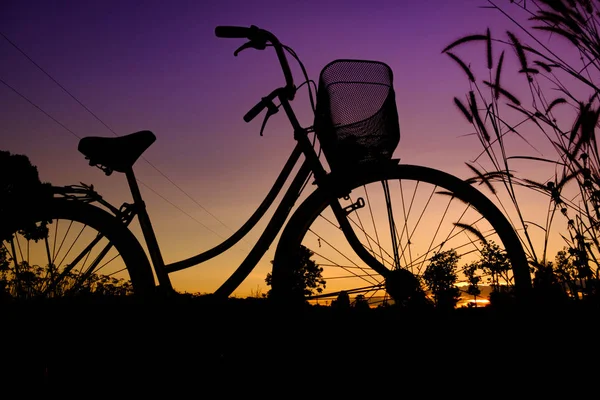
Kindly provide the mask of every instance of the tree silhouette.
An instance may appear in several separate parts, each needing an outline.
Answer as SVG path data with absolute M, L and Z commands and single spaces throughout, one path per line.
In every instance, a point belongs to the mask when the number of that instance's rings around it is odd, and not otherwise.
M 431 292 L 433 296 L 436 307 L 442 309 L 453 309 L 456 305 L 460 297 L 460 290 L 455 286 L 457 279 L 457 266 L 459 257 L 454 249 L 437 253 L 432 257 L 423 275 L 423 279 Z
M 481 293 L 479 286 L 481 280 L 481 276 L 477 275 L 477 271 L 481 268 L 478 262 L 473 262 L 468 264 L 464 267 L 463 272 L 468 282 L 467 293 L 468 294 L 474 297 L 474 302 L 476 308 L 477 306 L 477 298 Z
M 414 309 L 431 307 L 431 303 L 422 287 L 422 284 L 420 279 L 408 270 L 403 268 L 399 268 L 391 271 L 386 279 L 385 286 L 387 292 L 393 300 L 395 306 L 403 308 L 409 308 Z
M 316 293 L 321 293 L 326 286 L 326 281 L 322 276 L 323 268 L 317 265 L 311 258 L 314 253 L 304 246 L 300 246 L 297 258 L 288 265 L 284 266 L 286 279 L 285 282 L 285 291 L 288 293 L 281 293 L 291 299 L 302 300 Z M 265 279 L 267 286 L 272 286 L 273 282 L 273 277 L 271 273 L 268 273 Z M 272 297 L 274 291 L 272 289 L 267 292 L 267 297 Z
M 482 270 L 488 275 L 488 282 L 492 287 L 492 292 L 499 292 L 503 283 L 507 285 L 511 283 L 512 279 L 509 275 L 510 267 L 510 263 L 506 252 L 492 241 L 486 242 L 481 250 L 481 258 L 480 265 Z
M 354 301 L 353 306 L 355 309 L 360 310 L 369 309 L 370 307 L 368 301 L 364 295 L 360 294 L 356 296 Z
M 94 273 L 88 275 L 74 271 L 64 274 L 59 281 L 60 272 L 55 265 L 31 265 L 27 262 L 14 260 L 11 255 L 15 253 L 13 237 L 17 234 L 28 240 L 38 241 L 48 238 L 48 224 L 52 221 L 29 221 L 27 217 L 32 209 L 42 209 L 52 197 L 51 185 L 40 181 L 37 167 L 33 166 L 27 156 L 12 154 L 6 151 L 0 151 L 0 171 L 9 171 L 0 175 L 0 299 L 5 301 L 17 299 L 22 300 L 44 297 L 48 298 L 87 294 L 106 295 L 119 295 L 132 293 L 132 282 Z
M 33 166 L 27 156 L 12 154 L 7 151 L 0 151 L 0 171 L 4 171 L 0 176 L 0 241 L 4 241 L 17 229 L 22 229 L 26 236 L 33 239 L 45 237 L 45 225 L 22 224 L 22 216 L 27 214 L 31 209 L 42 207 L 51 196 L 50 184 L 40 182 L 37 167 Z
M 341 291 L 338 295 L 336 299 L 332 301 L 331 306 L 332 307 L 337 309 L 344 310 L 349 309 L 351 305 L 350 298 L 347 292 L 345 291 Z
M 543 265 L 537 265 L 535 271 L 533 281 L 533 287 L 535 290 L 537 297 L 547 304 L 556 302 L 558 300 L 562 300 L 567 297 L 563 289 L 558 276 L 555 272 L 555 265 L 551 262 L 547 262 Z
M 566 247 L 562 250 L 558 251 L 555 257 L 555 273 L 560 283 L 569 296 L 577 300 L 579 299 L 580 283 L 578 276 L 577 270 L 572 261 Z

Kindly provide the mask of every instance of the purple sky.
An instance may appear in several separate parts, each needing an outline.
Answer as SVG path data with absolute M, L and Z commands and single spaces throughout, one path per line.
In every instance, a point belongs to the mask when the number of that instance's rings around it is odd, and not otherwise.
M 463 94 L 469 89 L 462 71 L 441 50 L 454 39 L 467 34 L 486 32 L 484 28 L 508 26 L 497 12 L 477 8 L 486 0 L 368 1 L 178 1 L 106 1 L 100 2 L 4 0 L 0 5 L 0 31 L 119 135 L 145 129 L 155 132 L 158 141 L 145 153 L 145 158 L 227 226 L 236 230 L 259 204 L 295 144 L 282 113 L 273 119 L 262 138 L 258 135 L 261 117 L 247 125 L 241 116 L 262 97 L 283 82 L 273 51 L 246 51 L 235 59 L 232 52 L 244 41 L 214 37 L 216 25 L 255 25 L 271 31 L 295 50 L 305 64 L 310 77 L 316 80 L 322 67 L 336 58 L 374 59 L 388 63 L 394 71 L 402 140 L 395 154 L 404 162 L 435 167 L 462 177 L 470 176 L 464 162 L 480 151 L 476 140 L 460 136 L 472 131 L 452 104 L 452 98 Z M 42 179 L 58 185 L 92 182 L 106 198 L 118 204 L 129 199 L 123 175 L 104 176 L 98 169 L 90 168 L 77 149 L 78 139 L 4 85 L 0 84 L 0 149 L 29 156 L 39 170 Z M 192 219 L 149 190 L 142 187 L 166 261 L 171 262 L 216 245 L 231 232 L 183 194 L 143 159 L 134 168 L 141 181 L 195 218 Z M 0 36 L 0 78 L 82 138 L 86 136 L 112 136 L 114 134 L 76 102 L 8 42 Z M 193 292 L 213 292 L 244 256 L 261 230 L 254 230 L 246 242 L 214 261 L 171 275 L 177 289 Z M 259 287 L 265 292 L 264 276 L 270 269 L 271 250 L 237 293 L 243 295 Z M 312 123 L 306 90 L 300 91 L 294 104 L 305 126 Z M 472 58 L 485 56 L 482 46 L 473 46 Z M 301 80 L 298 68 L 291 59 L 298 84 Z

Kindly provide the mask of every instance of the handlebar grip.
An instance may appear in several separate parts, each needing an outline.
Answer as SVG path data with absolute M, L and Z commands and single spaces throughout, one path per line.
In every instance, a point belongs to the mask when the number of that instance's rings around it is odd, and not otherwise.
M 215 29 L 215 36 L 222 38 L 249 38 L 255 29 L 247 27 L 231 26 L 217 26 Z
M 258 103 L 250 110 L 245 114 L 243 118 L 245 122 L 249 122 L 252 120 L 264 110 L 267 106 L 267 102 L 263 99 Z

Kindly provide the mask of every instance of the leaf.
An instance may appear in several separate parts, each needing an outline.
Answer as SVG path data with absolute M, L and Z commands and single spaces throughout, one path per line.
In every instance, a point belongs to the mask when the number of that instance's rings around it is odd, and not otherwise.
M 447 54 L 460 65 L 467 75 L 470 81 L 475 82 L 475 78 L 469 67 L 465 64 L 462 60 L 452 53 L 448 52 Z
M 532 180 L 527 178 L 522 178 L 524 182 L 528 183 L 530 185 L 526 185 L 527 187 L 536 188 L 541 190 L 545 192 L 547 192 L 548 189 L 546 185 Z
M 509 177 L 513 177 L 513 176 L 510 172 L 506 171 L 491 171 L 484 174 L 488 179 L 500 178 Z
M 564 147 L 561 143 L 554 141 L 552 141 L 553 145 L 555 146 L 562 151 L 563 155 L 567 156 L 571 162 L 572 162 L 579 166 L 579 162 L 578 162 L 576 157 L 569 152 L 567 148 Z
M 483 234 L 478 230 L 470 225 L 465 224 L 456 222 L 457 223 L 453 223 L 455 226 L 464 229 L 478 237 L 484 244 L 487 244 L 487 241 Z
M 539 70 L 534 68 L 526 68 L 528 69 L 523 69 L 519 70 L 519 73 L 523 73 L 527 74 L 531 73 L 532 74 L 539 74 Z
M 524 223 L 535 226 L 539 228 L 543 231 L 545 232 L 548 230 L 539 224 L 529 220 L 525 220 Z
M 434 192 L 437 194 L 447 196 L 454 198 L 455 196 L 454 192 L 449 191 L 445 190 L 441 190 Z
M 577 134 L 580 129 L 583 119 L 584 118 L 586 113 L 590 106 L 590 103 L 585 104 L 581 102 L 579 102 L 579 113 L 575 122 L 572 128 L 571 133 L 569 140 L 569 145 L 573 143 L 575 138 Z
M 555 33 L 567 39 L 576 46 L 579 46 L 579 41 L 576 36 L 560 28 L 559 28 L 552 26 L 533 26 L 532 28 L 534 29 L 546 31 L 553 33 Z
M 520 63 L 523 70 L 529 69 L 528 68 L 527 61 L 525 53 L 523 47 L 519 41 L 513 33 L 507 30 L 507 34 L 513 45 L 517 54 Z
M 564 176 L 557 184 L 557 189 L 562 190 L 565 184 L 574 179 L 579 175 L 579 171 L 578 171 L 571 173 Z
M 490 136 L 479 114 L 476 101 L 475 95 L 473 91 L 468 92 L 470 96 L 469 103 L 470 109 L 474 119 L 481 132 L 481 134 L 487 143 L 491 142 L 490 141 Z
M 467 42 L 482 40 L 487 40 L 487 36 L 485 35 L 478 34 L 474 35 L 471 35 L 463 37 L 453 42 L 445 48 L 442 51 L 442 53 L 446 52 L 454 47 Z
M 533 53 L 533 54 L 544 57 L 544 56 L 542 53 L 535 49 L 525 45 L 522 45 L 522 49 L 527 52 Z M 555 67 L 559 65 L 554 65 Z
M 580 131 L 581 133 L 579 139 L 576 144 L 572 152 L 573 155 L 575 156 L 583 146 L 589 144 L 593 140 L 595 133 L 595 128 L 598 123 L 598 120 L 600 116 L 600 108 L 595 110 L 590 110 L 590 103 L 588 103 L 585 111 L 581 115 Z
M 498 64 L 496 71 L 496 75 L 495 84 L 496 88 L 497 88 L 500 87 L 500 80 L 502 67 L 503 65 L 505 51 L 503 50 L 500 56 Z M 498 100 L 500 95 L 500 92 L 496 89 L 495 92 L 495 99 Z
M 553 160 L 547 159 L 531 156 L 510 156 L 506 158 L 507 160 L 512 159 L 521 159 L 535 161 L 546 162 L 558 165 L 566 166 L 566 164 Z
M 496 90 L 504 96 L 506 97 L 512 102 L 518 106 L 521 104 L 519 100 L 516 97 L 506 90 L 498 86 L 487 81 L 483 81 L 483 83 L 491 87 L 495 90 Z
M 494 194 L 496 194 L 496 191 L 487 177 L 478 170 L 478 169 L 471 165 L 467 163 L 465 163 L 467 166 L 469 168 L 475 173 L 480 181 L 480 185 L 482 183 L 486 185 L 490 191 Z
M 454 102 L 455 104 L 463 114 L 465 117 L 469 122 L 469 123 L 473 123 L 473 117 L 461 101 L 456 97 L 454 97 Z
M 490 29 L 488 28 L 487 27 L 486 37 L 486 41 L 487 53 L 486 51 L 487 57 L 487 65 L 488 69 L 492 69 L 493 60 L 492 59 L 492 46 Z
M 566 27 L 576 34 L 581 34 L 582 30 L 581 26 L 572 18 L 575 14 L 569 12 L 568 10 L 564 12 L 559 14 L 550 12 L 543 10 L 539 10 L 536 16 L 530 18 L 530 20 L 535 21 L 535 20 L 543 22 L 550 26 L 559 26 L 561 25 Z
M 568 13 L 568 10 L 562 1 L 550 0 L 542 0 L 542 2 L 560 14 L 567 13 Z
M 550 64 L 547 64 L 538 60 L 534 60 L 533 63 L 543 68 L 545 71 L 549 73 L 552 72 Z
M 543 129 L 542 127 L 537 120 L 535 115 L 520 107 L 515 106 L 509 103 L 507 103 L 507 106 L 512 108 L 524 114 L 530 119 L 543 131 Z
M 554 100 L 547 106 L 546 113 L 549 113 L 552 109 L 555 106 L 559 104 L 567 103 L 567 100 L 563 98 L 558 98 Z

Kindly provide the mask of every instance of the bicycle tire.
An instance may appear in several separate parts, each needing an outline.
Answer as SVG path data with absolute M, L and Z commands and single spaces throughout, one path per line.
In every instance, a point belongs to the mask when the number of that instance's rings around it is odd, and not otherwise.
M 40 240 L 33 240 L 25 236 L 23 230 L 14 232 L 2 244 L 8 264 L 13 265 L 25 262 L 29 272 L 29 278 L 35 281 L 35 285 L 27 283 L 27 293 L 19 295 L 15 290 L 22 290 L 22 283 L 16 284 L 19 279 L 13 270 L 13 297 L 22 295 L 26 298 L 43 297 L 64 297 L 80 293 L 101 292 L 110 294 L 127 292 L 142 296 L 152 294 L 155 289 L 154 277 L 147 257 L 139 242 L 130 230 L 112 215 L 97 206 L 79 201 L 55 197 L 43 206 L 30 211 L 19 223 L 20 228 L 34 222 L 39 227 L 43 220 L 51 222 L 45 234 Z M 4 281 L 8 278 L 4 270 Z M 66 267 L 70 271 L 64 273 Z
M 336 249 L 328 254 L 339 254 L 345 258 L 347 266 L 331 261 L 329 256 L 325 256 L 322 247 L 330 246 L 330 241 L 327 237 L 315 234 L 313 228 L 320 216 L 328 210 L 333 198 L 343 202 L 342 207 L 349 207 L 348 215 L 351 220 L 361 210 L 366 212 L 371 206 L 366 204 L 361 207 L 359 203 L 352 200 L 352 193 L 361 193 L 363 187 L 366 193 L 367 187 L 379 186 L 381 182 L 400 181 L 399 190 L 404 212 L 402 218 L 398 219 L 398 213 L 390 205 L 389 210 L 396 215 L 392 221 L 399 222 L 392 224 L 397 228 L 394 234 L 396 242 L 400 237 L 397 227 L 401 223 L 406 227 L 406 244 L 395 244 L 397 249 L 405 249 L 402 257 L 396 256 L 398 268 L 386 268 L 386 271 L 401 270 L 410 270 L 412 276 L 416 276 L 423 287 L 423 273 L 426 261 L 431 262 L 431 256 L 443 251 L 444 246 L 451 246 L 455 236 L 473 236 L 473 232 L 458 223 L 449 221 L 449 232 L 458 227 L 463 231 L 439 236 L 446 239 L 441 241 L 439 246 L 431 244 L 422 257 L 419 274 L 415 273 L 415 265 L 412 261 L 403 263 L 409 259 L 405 252 L 416 244 L 411 240 L 418 228 L 427 236 L 428 231 L 418 227 L 409 228 L 410 215 L 406 214 L 409 197 L 411 209 L 418 206 L 415 193 L 412 198 L 404 195 L 402 185 L 413 187 L 416 192 L 420 185 L 432 187 L 431 196 L 449 199 L 449 203 L 458 200 L 458 205 L 465 208 L 466 212 L 480 215 L 482 219 L 474 220 L 477 227 L 490 226 L 493 230 L 486 230 L 486 240 L 497 245 L 508 257 L 511 269 L 507 272 L 507 285 L 512 281 L 517 300 L 523 300 L 528 297 L 531 287 L 531 279 L 526 256 L 517 234 L 501 211 L 481 192 L 463 180 L 444 172 L 426 167 L 413 165 L 389 164 L 384 166 L 380 165 L 370 166 L 340 174 L 332 173 L 329 178 L 332 186 L 315 190 L 296 210 L 283 231 L 275 253 L 271 283 L 273 295 L 289 296 L 294 289 L 289 265 L 299 258 L 299 248 L 303 246 L 310 250 L 311 259 L 321 270 L 325 283 L 325 290 L 321 293 L 314 293 L 318 282 L 312 282 L 314 287 L 303 287 L 305 300 L 326 299 L 326 303 L 337 300 L 342 291 L 348 294 L 368 293 L 371 297 L 366 299 L 372 308 L 380 299 L 383 304 L 389 304 L 385 296 L 390 296 L 389 273 L 387 278 L 374 279 L 378 286 L 379 294 L 374 295 L 375 287 L 370 292 L 369 285 L 363 282 L 365 277 L 372 282 L 370 275 L 377 275 L 368 267 L 365 272 L 361 269 L 360 275 L 351 272 L 346 276 L 325 277 L 326 268 L 330 267 L 337 271 L 357 268 L 355 252 L 345 242 L 342 249 Z M 369 252 L 375 257 L 382 256 L 378 261 L 385 265 L 383 250 L 371 244 L 376 235 L 364 234 L 363 247 L 371 246 Z M 322 217 L 326 221 L 320 225 L 333 225 L 325 230 L 330 234 L 340 235 L 341 231 L 340 226 L 333 224 L 330 217 Z M 356 286 L 340 287 L 337 283 L 344 279 L 350 280 L 352 277 L 363 283 L 363 287 Z M 464 249 L 462 256 L 481 255 L 481 246 L 478 255 L 474 249 Z M 327 289 L 333 278 L 337 279 L 335 289 Z M 354 220 L 352 228 L 356 231 L 359 225 L 366 225 Z M 418 220 L 421 221 L 429 204 L 429 199 Z M 435 211 L 445 219 L 449 207 L 442 213 Z M 349 194 L 349 202 L 342 199 L 345 194 Z M 372 201 L 367 194 L 365 203 Z M 465 219 L 462 225 L 468 225 L 469 221 Z M 435 231 L 437 235 L 440 231 L 439 225 Z M 388 247 L 394 247 L 391 239 Z M 316 235 L 318 247 L 313 239 Z M 477 235 L 475 242 L 480 239 Z M 356 210 L 351 208 L 359 206 Z M 373 208 L 370 212 L 373 216 Z

